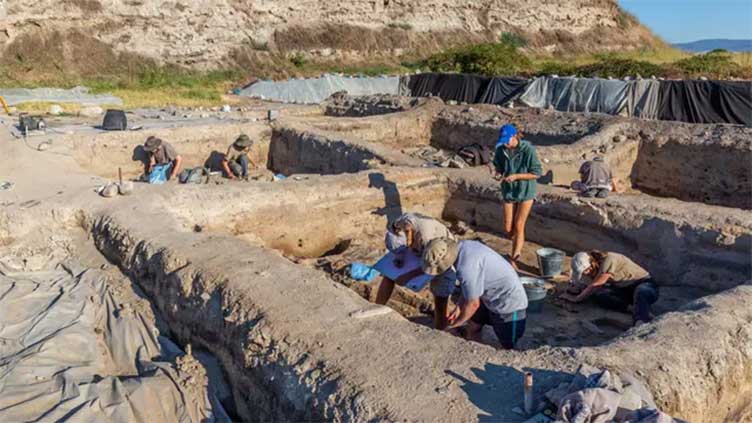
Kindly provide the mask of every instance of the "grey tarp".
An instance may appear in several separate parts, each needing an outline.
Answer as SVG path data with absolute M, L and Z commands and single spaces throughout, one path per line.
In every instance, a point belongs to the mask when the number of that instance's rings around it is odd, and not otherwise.
M 566 78 L 541 77 L 533 80 L 519 99 L 524 104 L 530 107 L 545 108 L 553 108 L 560 111 L 577 112 L 596 112 L 616 115 L 626 111 L 629 87 L 626 81 L 618 80 L 596 79 L 565 77 Z
M 88 88 L 79 86 L 68 90 L 56 88 L 42 88 L 28 89 L 24 88 L 0 89 L 0 96 L 5 100 L 8 105 L 16 105 L 28 102 L 78 103 L 84 105 L 122 105 L 122 99 L 108 94 L 90 94 Z
M 629 82 L 627 113 L 628 116 L 637 117 L 645 119 L 658 119 L 658 106 L 660 87 L 661 82 L 657 80 L 637 80 Z
M 0 400 L 0 422 L 38 421 L 189 422 L 216 421 L 209 404 L 206 390 L 197 385 L 187 390 L 179 374 L 169 362 L 157 361 L 169 350 L 174 351 L 178 349 L 168 340 L 157 335 L 157 329 L 138 310 L 117 303 L 107 287 L 107 276 L 99 270 L 83 270 L 68 271 L 62 270 L 17 274 L 0 274 Z
M 359 96 L 379 94 L 388 94 L 397 95 L 400 90 L 400 77 L 394 76 L 370 77 L 353 77 L 327 74 L 317 78 L 301 79 L 294 79 L 283 81 L 259 81 L 240 90 L 239 95 L 259 98 L 268 100 L 291 103 L 318 104 L 336 92 L 346 91 L 353 96 Z

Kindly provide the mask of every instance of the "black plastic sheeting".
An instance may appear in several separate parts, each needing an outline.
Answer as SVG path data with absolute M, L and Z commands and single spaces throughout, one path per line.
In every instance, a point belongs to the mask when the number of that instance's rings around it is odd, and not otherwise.
M 626 104 L 626 112 L 623 107 L 592 110 L 578 98 L 563 111 L 605 112 L 614 114 L 625 113 L 629 116 L 696 123 L 728 123 L 752 126 L 752 81 L 663 81 L 647 80 L 624 82 L 595 79 L 569 78 L 583 85 L 632 84 L 632 90 L 622 90 L 620 102 Z M 467 74 L 424 73 L 410 76 L 407 85 L 410 95 L 418 97 L 436 96 L 444 100 L 468 103 L 482 103 L 502 105 L 517 99 L 524 94 L 535 80 L 510 77 L 493 78 Z M 551 97 L 564 95 L 566 84 L 557 84 L 568 78 L 546 78 L 553 81 Z M 608 90 L 596 90 L 596 98 L 589 98 L 588 102 L 599 104 L 615 94 Z M 537 78 L 539 86 L 542 78 Z M 654 93 L 658 84 L 658 94 Z
M 528 85 L 530 81 L 524 78 L 492 78 L 489 82 L 484 93 L 478 98 L 478 103 L 495 104 L 500 105 L 505 104 L 519 97 Z
M 446 101 L 453 100 L 458 102 L 477 103 L 479 98 L 484 91 L 490 80 L 490 78 L 483 77 L 475 75 L 461 74 L 449 74 L 428 73 L 411 76 L 408 85 L 413 96 L 424 97 L 431 95 L 441 98 Z
M 728 123 L 752 126 L 752 81 L 661 81 L 658 99 L 658 120 L 671 120 L 695 123 Z

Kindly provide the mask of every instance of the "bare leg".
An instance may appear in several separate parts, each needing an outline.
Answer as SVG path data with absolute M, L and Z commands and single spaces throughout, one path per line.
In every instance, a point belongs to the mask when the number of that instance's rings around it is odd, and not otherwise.
M 434 296 L 434 328 L 440 330 L 444 330 L 448 326 L 447 317 L 448 302 L 448 298 L 444 297 L 438 297 Z
M 518 204 L 514 221 L 514 229 L 513 248 L 512 257 L 516 260 L 521 255 L 525 240 L 525 226 L 533 204 L 533 200 L 526 200 Z
M 504 202 L 503 205 L 503 225 L 505 234 L 508 238 L 512 239 L 513 235 L 513 225 L 515 213 L 515 203 L 508 203 Z
M 385 305 L 390 298 L 394 289 L 395 282 L 385 277 L 384 277 L 379 287 L 377 294 L 376 300 L 376 304 Z
M 481 334 L 483 326 L 471 320 L 467 322 L 466 329 L 466 339 L 470 341 L 481 342 L 482 338 Z

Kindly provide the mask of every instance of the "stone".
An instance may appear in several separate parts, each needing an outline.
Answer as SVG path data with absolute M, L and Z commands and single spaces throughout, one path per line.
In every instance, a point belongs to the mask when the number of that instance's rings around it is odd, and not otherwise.
M 122 181 L 124 182 L 118 184 L 118 193 L 121 195 L 131 195 L 134 190 L 134 183 L 131 181 Z
M 118 193 L 118 188 L 117 184 L 112 184 L 112 183 L 105 186 L 101 189 L 99 193 L 102 197 L 109 198 L 116 196 Z
M 48 113 L 51 115 L 57 116 L 62 114 L 64 112 L 63 108 L 60 105 L 54 104 L 52 105 L 51 105 Z
M 227 105 L 223 105 L 221 109 L 222 112 L 227 113 L 231 112 L 231 106 Z
M 98 106 L 88 106 L 90 107 L 85 107 L 80 110 L 79 115 L 85 117 L 100 117 L 104 112 L 102 108 Z

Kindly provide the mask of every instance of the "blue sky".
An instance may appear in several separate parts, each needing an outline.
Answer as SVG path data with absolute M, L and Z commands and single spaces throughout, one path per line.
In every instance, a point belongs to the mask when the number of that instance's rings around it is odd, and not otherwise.
M 621 6 L 634 15 L 644 24 L 665 40 L 671 43 L 695 41 L 701 39 L 726 38 L 731 39 L 752 39 L 752 0 L 618 0 Z

